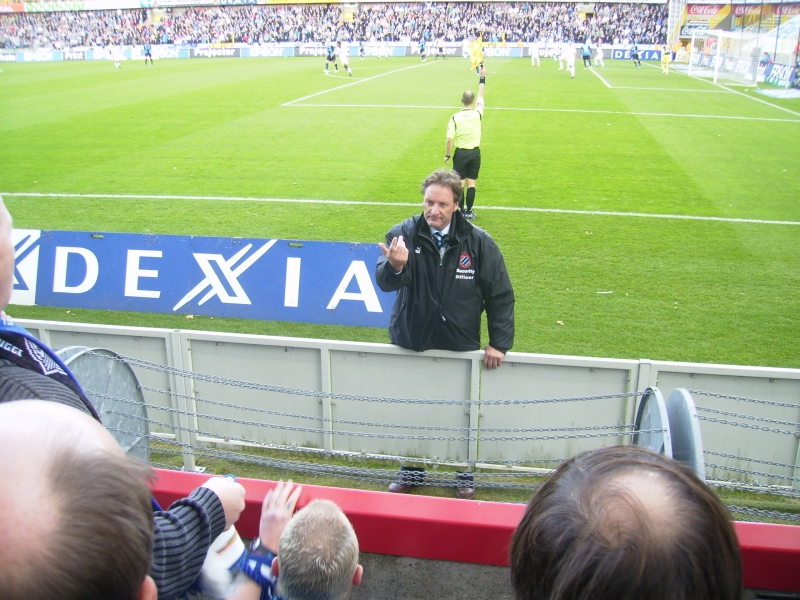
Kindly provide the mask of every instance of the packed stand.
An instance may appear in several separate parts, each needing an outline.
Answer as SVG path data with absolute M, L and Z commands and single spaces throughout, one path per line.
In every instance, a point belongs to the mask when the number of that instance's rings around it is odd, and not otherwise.
M 352 15 L 344 12 L 341 4 L 202 7 L 166 10 L 162 16 L 144 9 L 0 15 L 0 48 L 68 48 L 93 46 L 155 44 L 254 43 L 290 42 L 301 43 L 322 43 L 329 40 L 407 42 L 441 39 L 457 43 L 482 31 L 486 40 L 492 42 L 572 41 L 579 43 L 588 39 L 596 43 L 665 43 L 668 12 L 667 4 L 595 4 L 595 14 L 587 18 L 574 3 L 427 3 L 423 4 L 361 4 Z

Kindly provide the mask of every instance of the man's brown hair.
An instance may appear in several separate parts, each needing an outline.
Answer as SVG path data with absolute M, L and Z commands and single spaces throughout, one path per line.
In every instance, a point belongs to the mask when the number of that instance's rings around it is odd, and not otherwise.
M 582 454 L 561 465 L 533 496 L 513 536 L 511 551 L 511 577 L 517 600 L 595 600 L 599 599 L 698 600 L 741 600 L 741 561 L 737 539 L 726 508 L 709 487 L 680 463 L 634 446 L 605 447 Z
M 55 525 L 49 536 L 31 544 L 41 548 L 39 552 L 27 552 L 27 559 L 21 568 L 7 569 L 0 579 L 0 597 L 7 600 L 135 600 L 150 569 L 153 540 L 154 523 L 150 492 L 146 482 L 153 476 L 150 468 L 136 459 L 107 452 L 65 449 L 55 456 L 42 476 L 49 491 L 48 503 L 52 503 Z
M 438 185 L 450 188 L 453 193 L 455 204 L 459 203 L 463 193 L 463 187 L 461 179 L 459 175 L 455 170 L 445 169 L 438 169 L 429 175 L 424 180 L 420 191 L 424 195 L 428 187 L 432 185 Z

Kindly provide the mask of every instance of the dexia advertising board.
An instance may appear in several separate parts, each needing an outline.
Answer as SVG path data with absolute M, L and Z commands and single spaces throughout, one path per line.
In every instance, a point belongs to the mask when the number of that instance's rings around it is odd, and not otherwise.
M 314 242 L 267 239 L 224 238 L 31 230 L 14 230 L 15 266 L 12 304 L 119 310 L 382 327 L 387 326 L 395 294 L 381 293 L 374 280 L 374 267 L 380 251 L 377 245 L 334 242 Z

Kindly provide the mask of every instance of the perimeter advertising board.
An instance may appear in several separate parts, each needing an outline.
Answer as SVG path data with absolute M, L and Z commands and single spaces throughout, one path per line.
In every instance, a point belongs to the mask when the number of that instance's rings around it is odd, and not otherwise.
M 381 249 L 375 244 L 361 244 L 255 239 L 28 230 L 14 230 L 12 237 L 15 249 L 14 288 L 11 303 L 17 304 L 181 314 L 380 327 L 387 327 L 395 294 L 380 292 L 374 278 L 374 268 Z
M 789 65 L 777 63 L 766 64 L 763 75 L 764 77 L 763 81 L 771 85 L 784 88 L 789 88 L 795 83 L 797 76 L 797 69 L 793 65 Z

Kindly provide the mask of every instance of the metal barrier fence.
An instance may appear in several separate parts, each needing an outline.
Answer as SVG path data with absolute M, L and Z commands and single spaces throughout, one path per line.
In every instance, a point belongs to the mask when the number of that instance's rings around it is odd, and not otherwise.
M 655 384 L 666 394 L 681 386 L 689 389 L 695 400 L 705 474 L 712 486 L 799 498 L 798 445 L 800 438 L 800 370 L 550 356 L 510 353 L 500 370 L 484 372 L 480 369 L 481 353 L 429 352 L 418 354 L 387 345 L 61 323 L 26 321 L 22 324 L 52 347 L 81 346 L 110 348 L 123 356 L 101 351 L 82 352 L 86 359 L 106 365 L 98 371 L 110 374 L 114 364 L 129 365 L 139 382 L 138 397 L 131 399 L 99 383 L 89 389 L 99 403 L 140 405 L 143 411 L 112 427 L 135 438 L 171 440 L 172 451 L 182 455 L 185 469 L 193 469 L 196 455 L 242 460 L 295 471 L 387 483 L 395 479 L 397 460 L 438 467 L 427 472 L 423 485 L 457 486 L 455 471 L 474 470 L 477 488 L 532 488 L 530 476 L 545 473 L 579 451 L 662 433 L 664 425 L 646 426 L 636 414 L 638 397 Z M 392 461 L 385 470 L 326 464 L 324 457 L 334 455 Z M 227 449 L 229 445 L 294 451 L 308 459 L 289 460 Z M 732 506 L 735 515 L 799 520 L 792 514 Z

